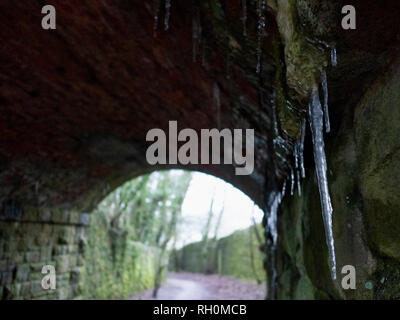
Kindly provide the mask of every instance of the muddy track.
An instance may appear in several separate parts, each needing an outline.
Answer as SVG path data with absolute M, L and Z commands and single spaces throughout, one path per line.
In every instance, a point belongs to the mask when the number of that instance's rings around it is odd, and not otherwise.
M 169 273 L 167 280 L 160 288 L 158 296 L 156 300 L 261 300 L 265 298 L 265 284 L 257 285 L 244 280 L 240 280 L 225 276 L 213 275 L 208 275 L 185 273 Z M 152 300 L 152 290 L 148 290 L 131 298 L 133 300 Z

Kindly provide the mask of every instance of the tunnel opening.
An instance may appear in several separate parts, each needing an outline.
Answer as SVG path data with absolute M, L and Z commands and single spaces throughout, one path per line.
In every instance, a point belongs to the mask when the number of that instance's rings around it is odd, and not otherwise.
M 264 246 L 262 226 L 262 211 L 249 197 L 231 185 L 218 178 L 199 172 L 179 170 L 163 170 L 144 175 L 125 183 L 107 195 L 90 214 L 90 225 L 86 233 L 86 242 L 83 257 L 84 262 L 79 286 L 82 290 L 80 294 L 83 299 L 99 299 L 118 298 L 176 300 L 200 299 L 204 300 L 217 299 L 265 299 L 266 273 L 263 267 L 265 256 L 262 251 Z

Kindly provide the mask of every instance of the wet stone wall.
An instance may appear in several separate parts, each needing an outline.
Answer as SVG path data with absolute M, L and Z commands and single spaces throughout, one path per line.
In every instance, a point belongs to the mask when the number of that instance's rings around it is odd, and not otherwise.
M 28 207 L 22 207 L 15 203 L 9 202 L 2 205 L 0 213 L 0 299 L 72 299 L 79 294 L 78 284 L 82 266 L 86 231 L 89 224 L 89 214 L 63 210 Z M 42 273 L 42 268 L 46 265 L 54 266 L 56 274 L 56 290 L 45 290 L 42 286 L 42 279 L 47 275 Z

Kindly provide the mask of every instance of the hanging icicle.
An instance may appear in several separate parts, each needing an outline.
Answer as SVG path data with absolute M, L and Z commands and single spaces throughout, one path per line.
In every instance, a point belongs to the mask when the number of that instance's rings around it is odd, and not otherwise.
M 171 0 L 165 0 L 165 12 L 164 23 L 164 27 L 165 31 L 168 31 L 169 29 L 169 24 L 171 9 Z
M 300 167 L 301 171 L 301 176 L 304 180 L 305 176 L 304 157 L 304 146 L 305 138 L 306 124 L 306 120 L 304 119 L 302 123 L 301 132 L 301 136 L 300 140 L 298 144 L 299 152 Z
M 158 23 L 159 18 L 160 4 L 160 0 L 153 0 L 153 13 L 154 17 L 153 28 L 153 36 L 155 37 L 157 35 Z
M 295 179 L 293 169 L 291 171 L 291 189 L 290 194 L 292 197 L 294 193 L 294 189 Z
M 327 176 L 327 165 L 324 147 L 323 128 L 323 112 L 319 97 L 318 87 L 314 87 L 312 93 L 309 109 L 310 123 L 312 135 L 315 164 L 320 195 L 321 205 L 326 237 L 326 241 L 328 246 L 331 269 L 332 278 L 336 280 L 336 263 L 333 232 L 332 221 L 332 213 L 333 211 L 330 199 Z
M 328 97 L 328 91 L 327 76 L 325 70 L 323 70 L 321 74 L 321 78 L 323 93 L 324 110 L 325 128 L 327 133 L 331 132 L 330 131 L 330 120 L 329 116 Z
M 332 48 L 331 51 L 331 63 L 333 67 L 336 67 L 337 65 L 337 53 L 336 48 Z
M 302 194 L 301 189 L 301 184 L 300 171 L 298 170 L 296 170 L 297 184 L 299 198 Z
M 286 187 L 287 181 L 285 180 L 283 184 L 281 195 L 282 199 L 283 199 L 286 193 Z
M 297 170 L 299 166 L 299 150 L 298 143 L 296 143 L 294 150 L 295 167 Z
M 277 273 L 276 268 L 276 252 L 278 236 L 278 209 L 282 199 L 282 195 L 278 192 L 273 192 L 269 195 L 267 213 L 268 213 L 266 230 L 268 237 L 272 240 L 269 246 L 269 257 L 271 260 L 272 277 L 270 281 L 270 285 L 272 289 L 276 286 Z

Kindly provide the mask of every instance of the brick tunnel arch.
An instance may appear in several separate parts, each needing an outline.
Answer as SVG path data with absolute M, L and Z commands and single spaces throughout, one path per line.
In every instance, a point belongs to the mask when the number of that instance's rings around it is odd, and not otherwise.
M 41 18 L 39 2 L 2 7 L 3 23 L 1 37 L 7 45 L 2 52 L 2 72 L 6 84 L 2 88 L 3 116 L 1 130 L 1 176 L 3 188 L 0 197 L 3 203 L 10 200 L 26 204 L 36 202 L 36 192 L 40 192 L 40 203 L 44 205 L 75 206 L 84 210 L 93 205 L 104 182 L 114 185 L 152 169 L 145 162 L 146 134 L 152 128 L 168 129 L 168 120 L 177 120 L 179 128 L 192 128 L 197 131 L 204 128 L 252 128 L 256 130 L 255 148 L 260 151 L 256 153 L 254 174 L 245 181 L 234 176 L 229 168 L 205 166 L 196 168 L 228 180 L 256 198 L 261 203 L 261 190 L 265 184 L 265 177 L 269 172 L 271 179 L 266 183 L 272 185 L 277 172 L 284 172 L 285 165 L 272 159 L 271 142 L 268 136 L 271 131 L 272 110 L 267 101 L 272 100 L 273 57 L 266 57 L 267 67 L 263 75 L 265 105 L 259 105 L 259 79 L 246 75 L 246 68 L 253 68 L 254 56 L 239 65 L 225 55 L 225 44 L 219 48 L 218 38 L 210 38 L 210 44 L 203 48 L 209 56 L 206 66 L 199 61 L 193 63 L 192 20 L 187 17 L 176 22 L 167 33 L 160 27 L 157 37 L 153 35 L 152 7 L 139 1 L 131 2 L 122 1 L 117 4 L 83 2 L 77 6 L 57 2 L 58 30 L 46 32 L 34 21 Z M 22 28 L 8 28 L 5 19 L 16 15 L 20 18 Z M 173 14 L 181 14 L 183 10 L 197 11 L 182 2 L 177 2 Z M 18 39 L 27 39 L 29 50 L 18 49 Z M 103 19 L 104 25 L 100 31 L 94 26 Z M 207 29 L 205 20 L 203 33 L 212 31 Z M 80 49 L 82 41 L 87 44 Z
M 235 177 L 232 166 L 203 166 L 183 169 L 201 170 L 226 180 L 245 192 L 264 209 L 268 195 L 281 189 L 295 163 L 295 145 L 299 138 L 302 121 L 306 118 L 311 89 L 321 80 L 321 70 L 327 70 L 330 92 L 331 132 L 339 134 L 327 136 L 327 150 L 333 150 L 349 136 L 357 132 L 355 110 L 366 91 L 376 79 L 382 79 L 392 64 L 396 69 L 398 58 L 398 4 L 391 1 L 353 0 L 359 15 L 357 30 L 344 33 L 340 25 L 340 8 L 345 2 L 301 0 L 285 5 L 286 1 L 269 2 L 265 13 L 268 29 L 262 34 L 257 33 L 260 20 L 255 6 L 249 5 L 245 20 L 240 1 L 173 1 L 168 31 L 163 28 L 164 8 L 154 8 L 150 1 L 80 1 L 78 5 L 63 1 L 51 1 L 57 9 L 57 30 L 44 31 L 41 27 L 41 1 L 17 2 L 9 0 L 0 5 L 0 38 L 3 44 L 0 50 L 0 182 L 1 224 L 0 269 L 3 289 L 13 278 L 26 280 L 27 275 L 25 261 L 37 262 L 39 253 L 28 249 L 44 241 L 33 236 L 27 244 L 7 241 L 11 236 L 54 232 L 47 226 L 49 221 L 60 230 L 69 223 L 83 229 L 88 220 L 85 213 L 95 206 L 105 193 L 127 180 L 156 168 L 150 168 L 145 160 L 146 145 L 145 138 L 147 131 L 156 127 L 167 131 L 168 120 L 177 120 L 180 128 L 231 128 L 255 128 L 255 170 L 251 176 Z M 315 184 L 312 178 L 307 179 L 309 197 L 305 197 L 303 207 L 319 214 L 311 221 L 320 228 L 320 205 L 311 206 L 307 199 L 315 199 Z M 303 270 L 297 270 L 286 253 L 281 256 L 281 267 L 297 277 Z M 336 297 L 346 296 L 334 293 L 333 285 L 319 286 L 320 275 L 313 275 L 313 286 Z M 330 50 L 337 47 L 339 62 L 337 68 L 330 68 Z M 313 170 L 312 153 L 309 147 L 306 157 L 306 170 Z M 28 250 L 23 256 L 11 254 L 18 245 Z M 333 204 L 341 207 L 343 201 L 338 195 Z M 310 238 L 315 242 L 324 243 L 323 238 Z M 157 11 L 159 19 L 156 29 L 154 16 Z M 355 182 L 355 191 L 364 189 Z M 358 196 L 366 201 L 374 196 Z M 325 257 L 318 257 L 318 261 L 325 264 Z M 364 149 L 360 151 L 359 158 L 365 157 Z M 25 265 L 19 272 L 15 265 Z M 291 208 L 293 217 L 299 210 Z M 261 72 L 255 72 L 260 62 Z M 245 35 L 243 21 L 247 22 Z

